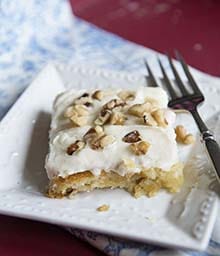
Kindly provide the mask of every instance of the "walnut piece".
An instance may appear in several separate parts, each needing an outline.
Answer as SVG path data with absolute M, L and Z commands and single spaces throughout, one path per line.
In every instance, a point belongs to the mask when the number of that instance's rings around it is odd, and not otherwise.
M 99 136 L 99 137 L 103 135 L 104 135 L 104 131 L 102 127 L 100 126 L 97 126 L 90 128 L 85 134 L 83 137 L 83 139 L 89 142 L 90 141 Z
M 147 152 L 150 146 L 151 145 L 147 142 L 145 141 L 141 141 L 137 143 L 133 143 L 129 146 L 132 151 L 134 154 L 139 156 L 140 155 L 145 155 Z
M 193 144 L 195 141 L 195 139 L 193 135 L 189 133 L 188 135 L 187 131 L 184 126 L 180 125 L 178 125 L 178 127 L 177 125 L 175 129 L 176 137 L 176 141 L 183 144 L 190 145 L 188 144 Z
M 131 101 L 135 99 L 135 92 L 133 91 L 126 91 L 124 90 L 118 93 L 118 97 L 124 101 Z
M 92 95 L 92 98 L 100 101 L 103 99 L 104 95 L 103 91 L 99 90 L 95 91 Z
M 103 111 L 102 110 L 98 117 L 94 122 L 95 125 L 102 125 L 106 124 L 109 120 L 111 116 L 111 111 L 107 110 Z
M 109 123 L 115 125 L 123 125 L 125 122 L 126 118 L 124 114 L 120 112 L 112 112 Z
M 104 205 L 99 206 L 96 210 L 100 212 L 108 211 L 110 207 L 110 206 L 106 204 L 102 204 Z
M 156 121 L 158 125 L 158 126 L 165 127 L 168 125 L 166 118 L 165 120 L 164 111 L 162 109 L 158 109 L 154 111 L 151 113 L 152 116 Z
M 103 136 L 100 140 L 100 147 L 103 148 L 115 142 L 115 137 L 111 135 L 107 135 Z
M 86 125 L 88 120 L 88 117 L 86 116 L 75 116 L 75 115 L 71 117 L 70 120 L 76 125 L 81 127 L 82 126 Z
M 92 149 L 97 150 L 102 149 L 108 146 L 114 142 L 115 141 L 115 137 L 111 135 L 107 135 L 103 134 L 105 135 L 99 136 L 95 139 L 91 141 L 90 145 Z
M 89 129 L 83 137 L 85 141 L 89 143 L 90 147 L 94 150 L 97 150 L 102 149 L 108 146 L 113 143 L 114 143 L 115 139 L 115 137 L 114 136 L 105 134 L 103 129 L 101 126 L 98 126 L 94 127 L 93 129 L 93 127 Z
M 139 132 L 136 130 L 133 131 L 125 135 L 122 140 L 127 143 L 134 143 L 140 141 L 141 139 Z
M 157 126 L 157 122 L 155 120 L 152 116 L 151 113 L 145 113 L 143 117 L 144 121 L 145 124 L 149 126 Z
M 79 151 L 85 147 L 85 142 L 84 142 L 80 140 L 76 140 L 76 141 L 69 146 L 68 145 L 67 151 L 66 151 L 68 155 L 72 155 L 74 153 Z
M 111 110 L 117 107 L 122 107 L 126 105 L 126 102 L 125 102 L 120 99 L 113 99 L 111 100 L 105 104 L 102 108 L 102 111 L 109 110 Z
M 184 139 L 183 143 L 187 145 L 192 144 L 195 142 L 195 137 L 191 134 L 187 134 Z
M 78 126 L 82 126 L 87 124 L 89 112 L 86 106 L 82 105 L 84 104 L 78 104 L 80 105 L 75 105 L 68 107 L 64 113 L 64 116 L 72 121 L 74 125 Z
M 135 116 L 140 117 L 144 117 L 142 116 L 146 113 L 150 113 L 152 108 L 152 105 L 148 102 L 141 104 L 137 104 L 133 105 L 128 109 L 128 113 Z

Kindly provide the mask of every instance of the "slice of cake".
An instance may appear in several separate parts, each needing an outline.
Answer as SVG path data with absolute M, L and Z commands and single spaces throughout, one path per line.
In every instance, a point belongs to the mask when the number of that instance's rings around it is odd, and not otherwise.
M 177 148 L 174 129 L 175 113 L 167 108 L 168 98 L 164 90 L 160 88 L 140 87 L 135 90 L 126 90 L 118 89 L 89 91 L 79 91 L 71 90 L 63 93 L 55 99 L 50 135 L 50 150 L 46 160 L 46 170 L 50 180 L 48 192 L 49 197 L 60 198 L 84 191 L 90 191 L 97 188 L 123 188 L 136 197 L 143 195 L 152 196 L 162 188 L 172 192 L 178 192 L 183 182 L 183 166 L 178 159 Z

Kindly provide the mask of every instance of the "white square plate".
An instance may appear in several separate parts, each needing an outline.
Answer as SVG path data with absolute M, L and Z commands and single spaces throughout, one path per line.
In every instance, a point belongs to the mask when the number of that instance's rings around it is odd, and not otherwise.
M 4 214 L 39 220 L 47 222 L 86 229 L 127 238 L 139 241 L 169 246 L 202 250 L 207 246 L 214 223 L 217 211 L 217 200 L 214 192 L 209 191 L 210 186 L 215 186 L 215 179 L 199 140 L 193 147 L 180 147 L 180 153 L 187 164 L 185 170 L 186 181 L 184 187 L 180 193 L 172 195 L 162 191 L 156 196 L 152 198 L 143 197 L 136 199 L 123 190 L 100 190 L 76 195 L 74 199 L 49 199 L 43 194 L 48 181 L 44 167 L 45 158 L 48 148 L 48 133 L 52 103 L 56 95 L 67 87 L 81 88 L 111 86 L 121 87 L 141 85 L 146 84 L 144 76 L 93 69 L 86 67 L 69 67 L 48 65 L 38 76 L 35 80 L 19 99 L 5 117 L 0 124 L 0 146 L 1 150 L 0 161 L 0 212 Z M 183 123 L 193 134 L 197 131 L 194 122 L 189 114 L 178 114 L 178 123 Z M 203 110 L 209 120 L 216 120 L 210 103 L 207 103 Z M 215 92 L 208 92 L 206 101 L 215 105 L 219 104 L 218 97 Z M 103 204 L 110 204 L 110 210 L 106 212 L 97 212 L 96 208 Z

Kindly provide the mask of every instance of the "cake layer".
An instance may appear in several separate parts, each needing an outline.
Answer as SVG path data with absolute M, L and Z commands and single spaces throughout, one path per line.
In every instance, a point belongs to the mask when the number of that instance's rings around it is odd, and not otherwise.
M 122 176 L 115 171 L 114 170 L 109 172 L 102 171 L 98 176 L 93 175 L 90 171 L 83 172 L 70 175 L 64 178 L 58 176 L 52 179 L 50 182 L 49 188 L 47 193 L 49 197 L 56 198 L 61 198 L 67 196 L 72 196 L 79 192 L 86 192 L 91 191 L 98 188 L 100 189 L 107 188 L 122 188 L 126 190 L 130 193 L 137 198 L 143 195 L 146 195 L 150 197 L 155 195 L 160 189 L 165 189 L 171 193 L 175 193 L 179 191 L 184 181 L 182 169 L 183 169 L 183 164 L 178 164 L 173 166 L 172 166 L 169 172 L 164 172 L 160 169 L 156 168 L 145 169 L 139 173 L 132 174 L 127 174 Z

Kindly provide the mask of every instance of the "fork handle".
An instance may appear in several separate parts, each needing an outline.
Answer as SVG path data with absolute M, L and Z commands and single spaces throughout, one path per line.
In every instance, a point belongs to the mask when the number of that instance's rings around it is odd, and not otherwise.
M 216 141 L 211 133 L 210 133 L 208 137 L 207 138 L 207 133 L 206 135 L 204 134 L 202 135 L 206 145 L 207 150 L 212 162 L 216 172 L 216 176 L 219 182 L 220 182 L 220 147 Z
M 218 181 L 220 182 L 220 147 L 218 143 L 216 141 L 212 132 L 210 131 L 201 118 L 197 110 L 196 110 L 191 111 L 191 112 L 197 124 L 202 136 L 203 141 L 205 142 L 207 151 L 209 155 L 215 170 Z

